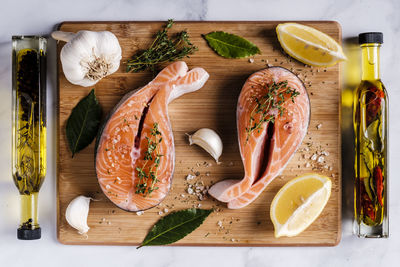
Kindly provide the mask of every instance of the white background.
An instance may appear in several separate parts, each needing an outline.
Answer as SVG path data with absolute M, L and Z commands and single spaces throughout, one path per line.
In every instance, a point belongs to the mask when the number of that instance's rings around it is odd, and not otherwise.
M 205 0 L 201 1 L 177 0 L 172 1 L 158 0 L 137 1 L 133 0 L 69 0 L 59 1 L 1 0 L 0 5 L 0 180 L 0 266 L 114 266 L 310 266 L 399 266 L 400 238 L 400 219 L 399 212 L 400 196 L 396 194 L 400 186 L 399 178 L 400 174 L 396 166 L 399 162 L 399 130 L 400 70 L 399 32 L 400 28 L 400 1 L 396 0 L 389 1 L 363 0 L 349 1 L 345 0 L 327 1 L 320 0 L 294 1 L 285 0 L 263 1 Z M 48 50 L 48 154 L 48 173 L 40 194 L 40 223 L 42 227 L 42 239 L 37 241 L 18 241 L 15 236 L 19 218 L 19 204 L 18 193 L 12 181 L 10 164 L 11 146 L 11 35 L 38 34 L 48 35 L 58 23 L 68 20 L 160 20 L 164 21 L 169 18 L 180 20 L 337 20 L 342 26 L 344 38 L 357 36 L 359 32 L 372 31 L 382 31 L 384 35 L 381 63 L 382 78 L 389 92 L 390 105 L 390 238 L 386 240 L 368 239 L 359 239 L 351 234 L 351 206 L 348 200 L 352 198 L 351 191 L 351 177 L 343 176 L 345 188 L 342 235 L 342 241 L 337 247 L 317 248 L 233 248 L 161 247 L 151 247 L 137 250 L 133 247 L 85 246 L 67 246 L 59 244 L 56 238 L 56 173 L 55 164 L 56 154 L 55 117 L 56 65 L 55 42 L 50 39 Z

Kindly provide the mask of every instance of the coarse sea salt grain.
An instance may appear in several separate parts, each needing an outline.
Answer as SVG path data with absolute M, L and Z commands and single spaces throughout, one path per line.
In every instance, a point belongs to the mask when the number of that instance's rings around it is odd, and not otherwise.
M 186 176 L 186 180 L 188 181 L 193 179 L 197 176 L 191 175 L 193 174 L 189 174 Z

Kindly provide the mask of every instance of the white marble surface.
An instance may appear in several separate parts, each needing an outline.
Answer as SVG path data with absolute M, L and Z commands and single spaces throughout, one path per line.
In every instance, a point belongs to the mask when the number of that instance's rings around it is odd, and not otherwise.
M 398 44 L 400 25 L 400 1 L 348 0 L 265 1 L 201 0 L 197 1 L 181 0 L 168 1 L 162 0 L 137 1 L 133 0 L 71 0 L 67 1 L 25 0 L 2 0 L 0 6 L 0 171 L 0 266 L 92 266 L 267 266 L 398 266 L 398 257 L 400 250 L 400 217 L 399 213 L 400 199 L 396 188 L 400 188 L 400 171 L 396 166 L 400 159 L 400 143 L 397 137 L 400 127 L 399 113 L 400 87 L 399 73 L 400 67 L 400 50 Z M 317 248 L 234 248 L 154 247 L 137 250 L 133 247 L 83 246 L 66 246 L 59 244 L 56 238 L 56 221 L 55 160 L 56 156 L 55 121 L 55 43 L 50 40 L 49 51 L 48 80 L 48 123 L 50 131 L 48 137 L 48 174 L 40 194 L 40 221 L 43 231 L 41 240 L 28 242 L 16 240 L 16 229 L 18 222 L 18 194 L 12 182 L 10 167 L 11 144 L 11 36 L 21 34 L 49 34 L 57 23 L 67 20 L 164 20 L 170 18 L 181 20 L 336 20 L 341 23 L 344 38 L 356 36 L 359 32 L 370 31 L 383 31 L 385 42 L 382 53 L 382 78 L 388 88 L 390 99 L 390 163 L 390 222 L 390 238 L 386 240 L 358 239 L 351 232 L 351 221 L 348 215 L 352 213 L 345 196 L 342 240 L 337 247 Z M 345 192 L 351 192 L 351 188 L 346 187 Z

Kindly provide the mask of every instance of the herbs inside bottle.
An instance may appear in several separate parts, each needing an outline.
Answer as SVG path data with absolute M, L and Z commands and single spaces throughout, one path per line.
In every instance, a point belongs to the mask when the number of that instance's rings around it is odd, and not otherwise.
M 12 38 L 13 52 L 12 56 L 13 62 L 12 74 L 13 90 L 12 151 L 12 171 L 14 183 L 19 191 L 21 200 L 21 215 L 20 226 L 17 232 L 18 239 L 27 240 L 39 239 L 41 236 L 41 230 L 38 221 L 38 193 L 45 177 L 46 171 L 46 48 L 47 42 L 45 38 L 38 36 L 15 36 Z
M 13 167 L 14 171 L 13 175 L 15 183 L 21 194 L 28 195 L 33 192 L 38 192 L 45 176 L 46 168 L 46 123 L 45 118 L 46 114 L 45 99 L 45 91 L 40 89 L 41 83 L 45 81 L 39 74 L 39 65 L 44 63 L 45 58 L 33 49 L 25 49 L 19 51 L 17 57 L 16 80 L 16 84 L 15 121 L 15 141 L 13 149 L 14 159 Z

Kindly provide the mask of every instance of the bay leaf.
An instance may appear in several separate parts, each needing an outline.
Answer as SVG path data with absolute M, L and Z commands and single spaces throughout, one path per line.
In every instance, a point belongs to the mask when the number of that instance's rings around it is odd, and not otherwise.
M 360 172 L 361 177 L 367 177 L 371 175 L 372 175 L 374 166 L 374 154 L 372 150 L 371 149 L 369 140 L 365 138 L 363 142 L 361 143 L 362 149 L 362 154 L 361 156 L 362 162 L 360 163 L 364 163 L 366 168 L 361 168 L 362 172 L 361 174 Z
M 85 97 L 73 108 L 71 113 L 67 121 L 66 128 L 66 134 L 68 142 L 69 147 L 72 153 L 72 157 L 78 152 L 89 145 L 94 139 L 96 137 L 100 122 L 101 116 L 101 108 L 95 95 L 94 89 L 92 89 L 90 93 Z
M 197 209 L 191 208 L 171 213 L 159 220 L 152 228 L 144 239 L 142 243 L 138 248 L 145 246 L 164 245 L 173 243 L 183 238 L 192 232 L 200 226 L 204 221 L 212 212 L 214 210 Z
M 370 142 L 371 150 L 374 151 L 381 151 L 382 143 L 381 136 L 383 135 L 378 131 L 383 128 L 381 127 L 380 126 L 380 121 L 379 119 L 375 119 L 367 128 L 365 134 L 366 138 L 368 138 Z
M 257 54 L 261 54 L 260 50 L 256 45 L 245 39 L 237 35 L 228 33 L 221 31 L 215 31 L 202 36 L 206 39 L 206 40 L 210 47 L 219 55 L 226 58 L 241 58 L 251 56 Z

